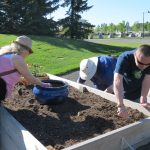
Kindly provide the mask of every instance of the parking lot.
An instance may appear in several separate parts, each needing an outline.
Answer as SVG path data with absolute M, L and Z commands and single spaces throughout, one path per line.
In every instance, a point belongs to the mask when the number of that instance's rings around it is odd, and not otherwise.
M 115 42 L 131 42 L 129 43 L 135 42 L 143 44 L 150 44 L 150 36 L 149 38 L 147 37 L 143 38 L 117 38 L 103 39 L 85 39 L 85 41 L 96 43 L 100 43 L 103 42 L 101 43 Z

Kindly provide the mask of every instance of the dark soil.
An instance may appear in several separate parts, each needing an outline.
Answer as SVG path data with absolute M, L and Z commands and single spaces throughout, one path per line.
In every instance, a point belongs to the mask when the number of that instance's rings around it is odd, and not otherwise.
M 141 113 L 135 110 L 128 108 L 129 114 L 129 119 L 125 120 L 117 116 L 117 109 L 116 104 L 102 98 L 94 94 L 88 92 L 82 93 L 72 87 L 69 87 L 69 95 L 66 102 L 62 104 L 58 105 L 54 105 L 48 106 L 39 104 L 35 97 L 32 93 L 32 87 L 26 87 L 18 85 L 14 91 L 11 98 L 3 102 L 3 104 L 14 117 L 28 130 L 44 145 L 48 148 L 51 144 L 55 149 L 59 150 L 72 145 L 99 135 L 116 129 L 132 123 L 144 118 L 145 116 Z M 18 89 L 21 88 L 18 95 Z
M 50 83 L 51 85 L 51 87 L 60 87 L 64 86 L 64 83 L 60 81 L 52 80 L 45 80 L 46 83 Z

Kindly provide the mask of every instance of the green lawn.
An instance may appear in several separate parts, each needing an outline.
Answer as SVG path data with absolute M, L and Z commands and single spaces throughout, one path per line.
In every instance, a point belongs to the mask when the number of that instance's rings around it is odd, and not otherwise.
M 83 41 L 76 40 L 62 39 L 54 38 L 46 36 L 29 36 L 32 38 L 33 42 L 33 49 L 34 53 L 27 58 L 27 63 L 32 64 L 38 64 L 36 65 L 42 66 L 40 71 L 43 72 L 47 72 L 53 74 L 62 74 L 66 72 L 74 70 L 78 68 L 79 68 L 79 64 L 82 59 L 94 56 L 105 55 L 118 55 L 124 51 L 126 50 L 130 50 L 139 46 L 141 44 L 139 43 L 98 43 L 100 44 L 91 43 Z M 17 36 L 13 35 L 0 34 L 0 47 L 1 47 L 10 43 L 17 38 L 15 37 Z

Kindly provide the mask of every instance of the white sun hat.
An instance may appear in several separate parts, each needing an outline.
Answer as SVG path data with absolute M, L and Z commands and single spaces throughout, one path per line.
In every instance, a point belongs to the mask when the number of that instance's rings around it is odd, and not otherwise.
M 99 57 L 94 57 L 87 59 L 83 59 L 80 64 L 80 70 L 79 74 L 81 78 L 81 79 L 86 80 L 88 79 L 89 80 L 94 76 L 97 70 L 98 58 Z
M 17 38 L 15 41 L 12 42 L 17 43 L 27 48 L 28 50 L 29 48 L 29 52 L 32 53 L 33 53 L 32 48 L 32 40 L 28 37 L 24 35 L 18 37 Z

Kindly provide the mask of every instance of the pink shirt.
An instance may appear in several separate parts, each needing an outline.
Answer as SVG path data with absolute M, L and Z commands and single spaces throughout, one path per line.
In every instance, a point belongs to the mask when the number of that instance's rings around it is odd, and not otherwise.
M 1 77 L 6 83 L 7 87 L 7 90 L 6 97 L 9 97 L 11 95 L 16 83 L 19 81 L 21 75 L 17 72 L 15 72 Z M 12 57 L 16 54 L 7 54 L 5 55 L 1 55 L 0 58 L 0 73 L 7 71 L 9 71 L 15 69 L 15 68 L 12 62 Z

